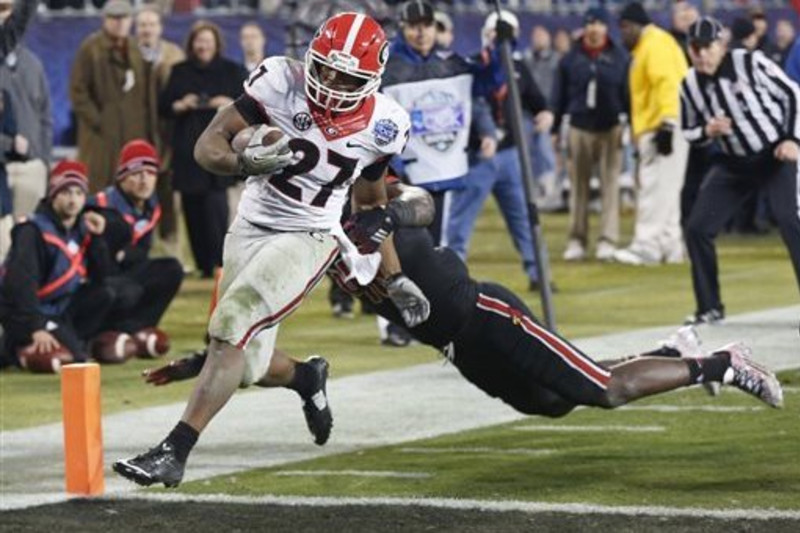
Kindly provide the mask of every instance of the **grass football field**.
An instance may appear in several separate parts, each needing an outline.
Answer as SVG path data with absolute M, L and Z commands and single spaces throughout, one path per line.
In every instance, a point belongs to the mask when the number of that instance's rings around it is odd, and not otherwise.
M 439 437 L 218 477 L 182 485 L 178 494 L 189 495 L 362 498 L 399 498 L 460 499 L 484 501 L 734 510 L 739 509 L 771 509 L 800 512 L 800 370 L 780 373 L 786 388 L 785 410 L 773 410 L 734 390 L 712 399 L 699 389 L 671 393 L 611 412 L 584 408 L 558 421 L 533 416 L 522 421 Z M 694 308 L 688 264 L 643 268 L 597 263 L 566 264 L 560 259 L 565 243 L 567 215 L 544 215 L 544 234 L 549 244 L 553 277 L 558 288 L 555 298 L 558 329 L 569 338 L 584 337 L 660 325 L 679 324 Z M 405 349 L 382 348 L 378 343 L 373 317 L 358 316 L 353 321 L 333 320 L 327 305 L 325 280 L 301 309 L 283 324 L 278 345 L 298 357 L 321 352 L 331 361 L 333 378 L 439 360 L 433 349 L 415 345 Z M 765 237 L 725 236 L 718 240 L 723 296 L 729 314 L 797 304 L 798 292 L 788 256 L 776 232 Z M 60 421 L 60 398 L 57 378 L 7 370 L 0 374 L 0 429 L 4 431 Z M 490 202 L 478 225 L 469 262 L 474 278 L 499 281 L 519 294 L 535 310 L 540 309 L 538 294 L 526 292 L 527 282 L 496 206 Z M 105 414 L 186 400 L 191 382 L 158 388 L 145 386 L 137 375 L 153 361 L 133 361 L 121 366 L 103 368 L 103 410 Z M 173 356 L 202 346 L 211 283 L 189 278 L 163 323 L 172 336 Z M 680 518 L 635 522 L 642 527 L 630 527 L 629 518 L 609 522 L 604 514 L 583 522 L 574 516 L 558 515 L 551 524 L 544 513 L 538 526 L 624 530 L 717 530 L 728 518 L 708 517 L 685 523 Z M 353 521 L 368 531 L 374 517 L 386 516 L 380 529 L 447 530 L 436 521 L 452 511 L 394 515 L 391 505 L 374 514 L 331 508 L 326 516 L 332 525 L 349 513 Z M 530 517 L 507 514 L 492 527 L 480 528 L 487 515 L 473 516 L 465 510 L 454 523 L 463 531 L 537 529 Z M 800 521 L 747 521 L 743 530 L 800 531 Z M 82 508 L 87 517 L 104 514 L 90 503 L 72 503 L 64 516 Z M 141 502 L 113 502 L 120 513 L 133 512 Z M 207 527 L 231 511 L 220 508 L 204 523 Z M 632 220 L 629 215 L 623 219 L 623 232 L 630 236 Z M 391 473 L 366 477 L 359 472 Z

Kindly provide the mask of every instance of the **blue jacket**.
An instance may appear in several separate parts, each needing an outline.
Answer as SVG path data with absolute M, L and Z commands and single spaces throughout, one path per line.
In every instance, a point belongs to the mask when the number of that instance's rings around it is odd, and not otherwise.
M 800 84 L 800 36 L 795 41 L 791 48 L 788 56 L 785 62 L 784 69 L 786 73 L 791 79 Z
M 564 114 L 570 115 L 570 124 L 580 129 L 591 131 L 606 131 L 619 123 L 619 114 L 629 112 L 629 102 L 628 70 L 630 61 L 629 54 L 609 38 L 607 45 L 596 57 L 592 57 L 579 41 L 560 62 L 554 84 L 551 102 L 555 118 L 553 131 L 557 132 Z M 594 106 L 590 106 L 589 89 L 593 79 L 596 86 Z

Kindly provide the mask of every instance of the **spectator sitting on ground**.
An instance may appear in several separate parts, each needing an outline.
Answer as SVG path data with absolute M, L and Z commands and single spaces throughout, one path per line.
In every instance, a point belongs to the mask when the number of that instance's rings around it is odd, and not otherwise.
M 161 208 L 155 191 L 160 163 L 154 146 L 143 140 L 137 139 L 126 144 L 120 154 L 115 183 L 93 197 L 89 202 L 101 209 L 108 222 L 105 238 L 117 266 L 116 273 L 105 281 L 117 295 L 114 309 L 105 322 L 103 330 L 128 333 L 136 340 L 142 339 L 140 333 L 156 328 L 169 305 L 179 290 L 183 277 L 183 269 L 177 259 L 171 257 L 155 258 L 149 257 L 154 232 L 160 220 Z M 144 357 L 152 357 L 164 354 L 148 352 L 148 347 L 139 342 L 136 355 Z
M 12 245 L 5 266 L 5 273 L 0 286 L 0 322 L 5 330 L 3 366 L 17 363 L 17 352 L 22 349 L 46 357 L 60 349 L 68 350 L 71 360 L 78 362 L 88 359 L 87 342 L 98 332 L 114 302 L 114 293 L 102 283 L 113 268 L 112 262 L 105 240 L 97 237 L 105 233 L 105 218 L 93 210 L 85 209 L 88 182 L 86 166 L 79 162 L 66 160 L 57 164 L 52 171 L 47 196 L 32 215 L 15 226 L 12 235 Z

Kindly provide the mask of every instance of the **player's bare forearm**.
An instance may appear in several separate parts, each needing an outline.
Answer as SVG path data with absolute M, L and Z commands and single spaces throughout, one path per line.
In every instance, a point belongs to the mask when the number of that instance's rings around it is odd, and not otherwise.
M 378 275 L 384 278 L 388 278 L 394 275 L 399 274 L 402 272 L 400 261 L 393 243 L 393 236 L 391 235 L 384 240 L 379 249 L 382 258 Z
M 238 155 L 231 147 L 231 141 L 236 133 L 249 126 L 233 104 L 221 107 L 199 138 L 195 145 L 194 152 L 195 159 L 200 166 L 212 173 L 225 176 L 235 175 L 239 173 Z
M 433 221 L 435 214 L 435 208 L 432 196 L 423 188 L 396 183 L 387 186 L 388 197 L 391 199 L 387 209 L 392 211 L 393 217 L 399 226 L 408 227 L 422 227 L 429 226 Z
M 370 181 L 362 178 L 358 178 L 353 185 L 352 202 L 352 210 L 354 213 L 368 210 L 378 207 L 383 207 L 387 205 L 388 201 L 388 195 L 385 183 L 382 178 L 374 181 Z

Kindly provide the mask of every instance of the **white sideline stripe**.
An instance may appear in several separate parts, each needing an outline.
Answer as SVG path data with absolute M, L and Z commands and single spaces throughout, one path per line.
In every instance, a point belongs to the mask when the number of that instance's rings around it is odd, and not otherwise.
M 691 411 L 708 412 L 722 412 L 727 413 L 750 412 L 763 411 L 764 407 L 744 406 L 690 406 L 692 405 L 683 406 L 660 404 L 654 404 L 652 405 L 641 405 L 643 406 L 630 405 L 622 406 L 617 410 L 636 411 L 647 411 L 671 413 L 672 412 L 687 412 Z
M 518 448 L 511 448 L 507 449 L 487 447 L 404 447 L 399 450 L 401 453 L 418 454 L 468 454 L 491 455 L 520 455 L 531 456 L 550 455 L 558 452 L 556 450 L 548 449 Z
M 528 431 L 535 432 L 539 431 L 566 432 L 662 432 L 667 430 L 662 426 L 637 426 L 615 425 L 586 425 L 582 426 L 578 425 L 524 425 L 512 428 L 518 431 Z
M 321 507 L 384 506 L 424 507 L 460 510 L 472 510 L 506 512 L 513 511 L 531 513 L 555 512 L 577 514 L 593 514 L 666 517 L 695 517 L 729 519 L 746 519 L 755 520 L 788 519 L 800 520 L 800 511 L 757 508 L 753 509 L 709 509 L 649 506 L 614 506 L 574 503 L 554 503 L 505 500 L 507 501 L 440 498 L 344 497 L 303 497 L 266 495 L 255 497 L 226 495 L 222 494 L 202 495 L 142 492 L 109 497 L 108 501 L 131 500 L 139 500 L 170 503 L 186 503 L 190 502 L 256 505 L 310 506 Z
M 272 475 L 286 477 L 304 476 L 309 477 L 340 476 L 368 477 L 372 478 L 405 478 L 420 479 L 433 477 L 433 474 L 420 472 L 375 471 L 345 470 L 333 471 L 335 470 L 287 470 L 276 472 Z
M 800 392 L 800 387 L 795 387 L 789 386 L 791 387 L 782 387 L 784 392 L 787 393 L 796 393 Z

